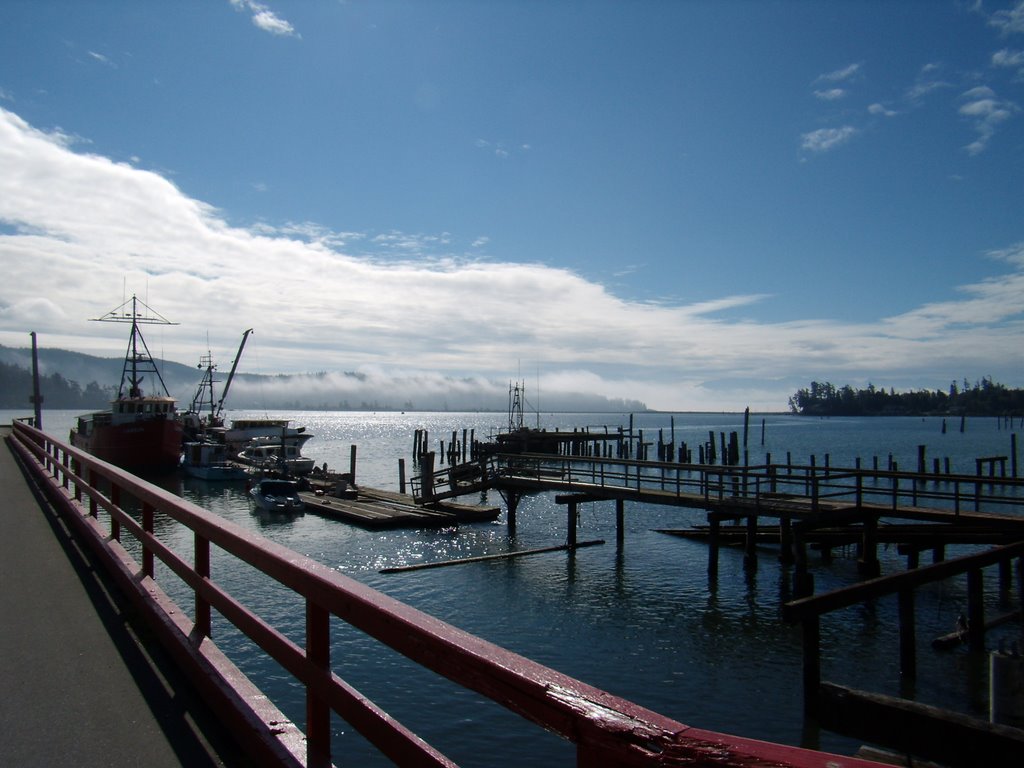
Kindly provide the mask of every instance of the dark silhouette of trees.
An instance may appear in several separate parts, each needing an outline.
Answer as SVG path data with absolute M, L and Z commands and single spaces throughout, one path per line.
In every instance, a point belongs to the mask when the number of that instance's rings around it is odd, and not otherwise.
M 811 382 L 810 387 L 801 389 L 788 399 L 791 412 L 802 415 L 838 416 L 861 415 L 921 415 L 938 414 L 984 416 L 1000 416 L 1024 413 L 1024 390 L 1008 388 L 984 376 L 972 386 L 965 378 L 961 386 L 954 380 L 946 391 L 924 389 L 898 393 L 893 389 L 876 388 L 872 383 L 863 389 L 855 390 L 849 384 L 837 389 L 831 382 Z
M 77 382 L 64 378 L 59 372 L 40 376 L 40 392 L 46 409 L 104 409 L 116 395 L 116 387 L 102 387 L 93 381 L 83 389 Z M 9 409 L 32 408 L 30 398 L 33 390 L 31 370 L 0 362 L 0 408 Z

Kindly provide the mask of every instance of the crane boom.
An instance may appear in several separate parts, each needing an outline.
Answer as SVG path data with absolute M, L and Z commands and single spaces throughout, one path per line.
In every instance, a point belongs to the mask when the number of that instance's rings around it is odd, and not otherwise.
M 216 414 L 218 418 L 223 410 L 223 405 L 226 398 L 240 358 L 248 337 L 254 331 L 251 328 L 244 331 L 241 342 L 233 362 L 221 396 L 218 402 Z

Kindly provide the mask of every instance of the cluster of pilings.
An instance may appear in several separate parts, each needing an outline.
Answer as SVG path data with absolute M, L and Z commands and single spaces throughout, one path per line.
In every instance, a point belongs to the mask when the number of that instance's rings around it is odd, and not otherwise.
M 536 429 L 523 429 L 520 434 L 502 434 L 495 440 L 477 440 L 474 429 L 455 429 L 445 438 L 440 439 L 436 449 L 431 448 L 428 429 L 415 429 L 412 456 L 417 466 L 424 454 L 433 450 L 439 465 L 476 461 L 490 453 L 528 451 L 570 456 L 629 459 L 702 465 L 749 466 L 749 410 L 745 413 L 742 433 L 708 430 L 708 440 L 695 446 L 676 440 L 674 416 L 668 429 L 658 428 L 655 440 L 642 429 L 635 429 L 631 414 L 628 427 L 579 427 L 568 431 Z M 1010 437 L 1010 449 L 1007 455 L 980 457 L 975 460 L 977 476 L 1018 478 L 1017 436 L 1014 432 Z M 950 457 L 931 458 L 931 475 L 954 475 Z M 872 456 L 872 470 L 900 471 L 891 453 L 886 457 Z M 918 445 L 916 472 L 927 475 L 929 469 L 925 445 Z M 1014 425 L 1014 416 L 998 419 L 1000 425 Z M 765 420 L 761 420 L 760 445 L 765 443 Z M 827 470 L 830 464 L 830 455 L 825 453 L 822 466 Z M 819 466 L 817 456 L 810 455 L 810 467 Z M 786 466 L 793 465 L 791 452 L 787 451 Z M 773 463 L 770 452 L 765 458 L 765 464 Z M 860 469 L 863 461 L 857 456 L 855 466 Z
M 446 462 L 450 464 L 460 463 L 477 458 L 477 449 L 479 444 L 475 438 L 475 430 L 463 428 L 459 440 L 459 430 L 452 430 L 450 439 L 447 443 L 441 438 L 439 449 L 435 453 L 442 464 Z M 414 434 L 414 439 L 412 455 L 414 461 L 417 465 L 424 455 L 431 451 L 429 444 L 429 432 L 425 429 L 415 429 Z
M 502 433 L 487 441 L 477 440 L 473 429 L 452 430 L 448 439 L 440 439 L 436 448 L 431 448 L 429 431 L 425 429 L 415 429 L 412 456 L 417 465 L 424 454 L 433 450 L 440 464 L 454 464 L 477 460 L 488 453 L 527 451 L 569 456 L 663 461 L 689 464 L 737 466 L 748 461 L 747 449 L 749 422 L 749 409 L 745 416 L 741 450 L 740 432 L 719 433 L 709 430 L 707 442 L 692 446 L 684 441 L 676 441 L 674 417 L 672 417 L 667 436 L 665 428 L 658 428 L 656 440 L 641 429 L 635 429 L 632 414 L 627 427 L 579 427 L 568 431 L 539 429 L 524 429 L 514 433 Z M 765 425 L 762 419 L 761 442 L 763 446 Z

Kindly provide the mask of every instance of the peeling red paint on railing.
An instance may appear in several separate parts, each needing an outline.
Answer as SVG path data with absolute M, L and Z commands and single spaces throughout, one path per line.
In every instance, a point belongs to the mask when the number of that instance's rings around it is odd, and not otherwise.
M 871 762 L 695 729 L 581 682 L 458 629 L 202 509 L 26 425 L 15 422 L 12 445 L 39 481 L 49 498 L 110 569 L 126 592 L 135 598 L 171 652 L 234 729 L 252 731 L 242 742 L 252 744 L 262 764 L 324 766 L 331 764 L 329 716 L 333 710 L 398 765 L 454 766 L 453 762 L 371 702 L 333 672 L 330 659 L 330 615 L 336 616 L 431 670 L 510 709 L 518 715 L 577 744 L 577 766 L 791 766 L 795 768 L 833 768 L 877 765 Z M 294 643 L 244 605 L 244 596 L 230 594 L 210 576 L 210 545 L 258 569 L 304 598 L 307 608 L 305 649 Z M 286 719 L 220 651 L 209 637 L 210 611 L 215 609 L 300 682 L 307 692 L 306 732 Z M 153 581 L 153 558 L 159 559 L 195 593 L 194 615 L 190 618 Z M 157 534 L 154 522 L 162 514 L 195 532 L 191 558 L 170 548 Z M 125 535 L 138 539 L 143 551 L 141 566 L 120 544 Z M 143 509 L 141 524 L 120 507 L 120 497 L 135 498 Z M 99 508 L 109 515 L 112 530 L 103 530 Z M 111 486 L 107 495 L 97 486 L 101 481 Z

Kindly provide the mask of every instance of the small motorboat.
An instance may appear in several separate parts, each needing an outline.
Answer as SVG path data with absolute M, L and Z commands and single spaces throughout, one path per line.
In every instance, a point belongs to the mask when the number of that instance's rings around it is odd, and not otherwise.
M 291 444 L 282 444 L 278 442 L 270 442 L 266 439 L 254 438 L 244 450 L 237 454 L 237 461 L 260 470 L 270 471 L 297 476 L 307 475 L 313 470 L 315 463 L 313 459 L 302 455 L 299 446 Z
M 180 468 L 189 476 L 209 481 L 239 481 L 248 479 L 248 474 L 244 468 L 232 463 L 228 459 L 227 448 L 224 444 L 210 441 L 184 442 Z
M 296 513 L 304 510 L 304 503 L 299 495 L 299 486 L 296 481 L 267 478 L 257 480 L 249 492 L 258 508 L 269 512 L 286 513 Z

